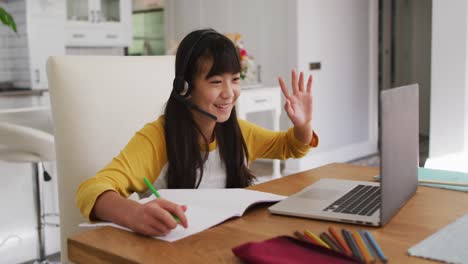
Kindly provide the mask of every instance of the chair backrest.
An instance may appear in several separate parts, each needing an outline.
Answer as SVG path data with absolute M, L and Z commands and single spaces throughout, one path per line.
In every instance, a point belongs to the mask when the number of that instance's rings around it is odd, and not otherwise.
M 35 128 L 20 125 L 11 123 L 0 122 L 0 160 L 3 160 L 11 162 L 28 162 L 51 161 L 55 160 L 54 137 L 48 133 Z
M 86 220 L 80 215 L 75 203 L 75 194 L 78 186 L 86 179 L 94 175 L 117 155 L 135 133 L 147 123 L 155 119 L 163 112 L 163 108 L 171 92 L 174 75 L 174 56 L 128 57 L 102 56 L 61 56 L 48 58 L 47 67 L 52 113 L 55 129 L 55 139 L 57 158 L 60 216 L 61 224 L 61 242 L 62 262 L 68 263 L 67 240 L 68 236 L 79 231 L 78 225 Z

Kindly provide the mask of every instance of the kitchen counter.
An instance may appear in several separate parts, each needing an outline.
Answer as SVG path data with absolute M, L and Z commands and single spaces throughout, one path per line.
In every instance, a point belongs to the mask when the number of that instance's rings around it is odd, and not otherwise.
M 0 93 L 0 114 L 9 113 L 26 112 L 30 111 L 43 110 L 50 110 L 50 105 L 49 94 L 47 90 L 26 90 L 22 91 L 5 91 Z
M 46 89 L 37 89 L 33 90 L 27 89 L 10 89 L 4 90 L 0 89 L 0 97 L 22 96 L 40 96 L 49 91 Z

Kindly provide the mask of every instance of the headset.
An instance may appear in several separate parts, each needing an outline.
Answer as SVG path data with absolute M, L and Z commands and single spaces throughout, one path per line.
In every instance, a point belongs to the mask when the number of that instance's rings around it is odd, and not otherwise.
M 173 83 L 173 90 L 171 94 L 176 100 L 182 103 L 188 107 L 188 108 L 193 109 L 203 114 L 216 121 L 217 121 L 217 117 L 214 115 L 200 108 L 187 98 L 190 94 L 192 89 L 189 84 L 184 78 L 187 68 L 189 62 L 191 58 L 192 54 L 200 41 L 205 37 L 210 34 L 223 35 L 214 30 L 210 29 L 201 33 L 198 39 L 197 39 L 189 50 L 182 65 L 182 69 L 180 71 L 180 75 L 175 77 Z

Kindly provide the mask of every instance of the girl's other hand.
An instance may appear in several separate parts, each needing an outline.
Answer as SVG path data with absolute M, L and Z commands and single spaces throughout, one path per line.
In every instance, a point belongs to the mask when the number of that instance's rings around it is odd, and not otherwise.
M 178 223 L 174 218 L 176 215 L 180 220 L 180 224 L 186 229 L 188 225 L 185 213 L 187 207 L 184 205 L 179 205 L 164 199 L 159 198 L 144 204 L 140 204 L 132 214 L 131 224 L 130 228 L 134 231 L 149 236 L 163 236 L 168 234 L 172 230 L 176 228 Z

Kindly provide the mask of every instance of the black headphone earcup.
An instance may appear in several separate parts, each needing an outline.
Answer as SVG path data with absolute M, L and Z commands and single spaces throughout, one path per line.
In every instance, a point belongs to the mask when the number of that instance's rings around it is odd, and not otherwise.
M 215 34 L 223 36 L 221 34 L 212 29 L 207 29 L 209 30 L 204 30 L 189 49 L 181 66 L 179 75 L 176 75 L 173 82 L 173 91 L 180 95 L 184 97 L 186 97 L 190 94 L 191 90 L 190 86 L 186 80 L 184 78 L 186 71 L 187 66 L 192 56 L 192 54 L 195 48 L 198 44 L 206 35 L 211 34 Z
M 179 77 L 176 77 L 173 82 L 173 88 L 176 93 L 182 96 L 184 96 L 188 94 L 189 86 L 187 82 L 183 79 Z

